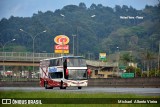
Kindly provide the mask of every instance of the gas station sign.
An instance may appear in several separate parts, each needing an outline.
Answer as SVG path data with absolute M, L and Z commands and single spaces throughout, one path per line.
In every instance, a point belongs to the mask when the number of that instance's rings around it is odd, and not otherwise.
M 69 38 L 67 36 L 63 35 L 59 35 L 54 38 L 55 43 L 61 45 L 65 45 L 69 43 Z
M 60 54 L 65 53 L 69 53 L 69 45 L 67 45 L 69 42 L 69 38 L 65 35 L 59 35 L 55 37 L 54 40 L 54 41 L 57 45 L 54 46 L 54 52 L 57 53 L 62 53 Z

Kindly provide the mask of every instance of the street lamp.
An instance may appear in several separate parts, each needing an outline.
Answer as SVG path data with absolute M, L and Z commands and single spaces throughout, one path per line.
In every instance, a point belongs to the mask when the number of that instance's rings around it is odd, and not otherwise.
M 63 14 L 61 14 L 59 15 L 63 17 L 63 21 L 64 21 L 65 15 Z M 65 35 L 65 30 L 64 33 Z
M 19 30 L 23 32 L 24 32 L 29 35 L 32 39 L 33 41 L 33 48 L 32 46 L 33 50 L 33 54 L 34 52 L 34 48 L 35 42 L 35 38 L 39 35 L 46 32 L 46 30 L 43 31 L 37 34 L 35 34 L 37 35 L 33 37 L 31 34 L 22 29 Z
M 3 54 L 4 52 L 5 46 L 9 43 L 15 41 L 17 39 L 13 39 L 5 43 L 4 44 L 4 45 L 1 43 L 3 50 Z
M 99 38 L 99 36 L 97 40 L 99 40 L 97 42 L 99 43 L 97 43 L 99 48 L 100 45 Z M 92 18 L 96 17 L 95 13 L 94 15 L 89 16 Z M 96 36 L 97 36 L 96 32 L 97 31 L 93 30 Z
M 29 35 L 32 39 L 33 43 L 32 42 L 32 47 L 33 51 L 32 49 L 33 53 L 33 72 L 34 70 L 34 56 L 35 48 L 34 50 L 35 46 L 35 38 L 39 35 L 46 32 L 48 30 L 45 30 L 37 34 L 35 35 L 37 36 L 33 36 L 29 33 L 22 29 L 19 30 Z
M 65 15 L 63 14 L 60 14 L 64 19 Z
M 3 51 L 3 56 L 4 54 L 3 59 L 3 72 L 5 72 L 5 67 L 4 62 L 5 58 L 4 60 L 5 56 L 5 53 L 4 52 L 5 46 L 11 42 L 15 41 L 17 39 L 13 39 L 9 41 L 7 41 L 7 42 L 3 44 L 1 43 Z
M 97 15 L 93 15 L 91 17 L 93 18 Z

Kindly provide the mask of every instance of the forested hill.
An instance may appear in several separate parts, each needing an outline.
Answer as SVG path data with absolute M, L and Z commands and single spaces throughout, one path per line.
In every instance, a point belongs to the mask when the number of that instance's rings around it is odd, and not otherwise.
M 158 44 L 160 40 L 160 3 L 155 6 L 147 6 L 142 10 L 136 10 L 135 8 L 124 5 L 122 7 L 116 4 L 115 8 L 106 7 L 101 4 L 96 5 L 92 4 L 88 9 L 84 3 L 80 3 L 79 5 L 69 5 L 65 6 L 61 9 L 59 9 L 54 12 L 50 11 L 44 12 L 39 11 L 31 17 L 16 17 L 12 16 L 8 19 L 3 18 L 0 22 L 0 42 L 3 44 L 12 39 L 17 39 L 11 44 L 6 46 L 4 51 L 9 51 L 24 52 L 28 51 L 32 52 L 32 38 L 29 36 L 37 36 L 35 39 L 35 52 L 54 52 L 54 37 L 58 35 L 63 34 L 67 35 L 70 39 L 70 52 L 72 53 L 73 38 L 72 36 L 73 34 L 77 35 L 75 38 L 75 53 L 83 54 L 90 53 L 98 54 L 100 52 L 107 52 L 114 53 L 117 49 L 118 46 L 120 51 L 138 51 L 142 49 L 146 49 L 158 53 Z M 47 32 L 41 32 L 47 29 Z M 20 31 L 21 28 L 25 31 Z

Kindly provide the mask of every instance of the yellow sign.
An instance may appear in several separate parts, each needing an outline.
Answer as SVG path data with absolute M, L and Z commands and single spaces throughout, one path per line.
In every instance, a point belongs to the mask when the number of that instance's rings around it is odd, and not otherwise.
M 55 43 L 61 45 L 65 45 L 69 43 L 69 38 L 67 36 L 63 35 L 59 35 L 54 38 Z
M 106 61 L 106 53 L 99 53 L 99 60 Z
M 69 50 L 54 50 L 56 54 L 57 53 L 69 53 Z

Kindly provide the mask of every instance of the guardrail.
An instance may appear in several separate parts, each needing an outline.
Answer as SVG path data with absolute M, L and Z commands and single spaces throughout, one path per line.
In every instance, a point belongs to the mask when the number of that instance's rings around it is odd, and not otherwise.
M 60 54 L 48 53 L 34 53 L 34 54 L 30 52 L 0 52 L 0 61 L 40 61 L 40 60 L 49 58 L 58 57 L 60 56 Z M 113 67 L 117 67 L 118 65 L 118 63 L 114 63 L 104 62 L 92 60 L 86 60 L 88 66 L 89 65 L 98 67 L 98 66 Z
M 118 67 L 118 63 L 116 61 L 115 63 L 111 62 L 104 62 L 91 60 L 86 60 L 86 61 L 88 65 L 97 66 L 98 67 L 99 66 L 112 67 Z
M 0 52 L 0 60 L 9 61 L 34 61 L 32 60 L 36 61 L 40 61 L 38 60 L 54 57 L 58 57 L 59 55 L 58 54 L 50 53 L 33 53 L 35 54 L 28 52 Z

